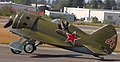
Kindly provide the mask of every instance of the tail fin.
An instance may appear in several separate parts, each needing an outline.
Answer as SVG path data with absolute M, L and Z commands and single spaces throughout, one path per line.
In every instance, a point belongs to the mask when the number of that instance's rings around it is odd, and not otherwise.
M 91 35 L 95 41 L 99 43 L 100 45 L 101 43 L 101 46 L 102 50 L 108 54 L 111 54 L 114 50 L 116 48 L 117 40 L 117 33 L 115 29 L 112 25 L 105 25 L 105 26 L 91 33 Z

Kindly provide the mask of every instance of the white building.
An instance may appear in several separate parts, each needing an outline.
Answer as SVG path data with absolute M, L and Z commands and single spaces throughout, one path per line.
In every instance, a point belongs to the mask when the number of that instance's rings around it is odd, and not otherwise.
M 91 21 L 90 18 L 95 17 L 97 17 L 100 22 L 101 20 L 102 24 L 104 22 L 109 23 L 120 24 L 120 11 L 107 10 L 95 9 L 90 9 L 80 8 L 76 8 L 64 7 L 64 11 L 65 13 L 74 14 L 75 15 L 77 19 L 85 18 L 85 21 L 90 22 Z
M 68 21 L 71 22 L 73 22 L 75 18 L 74 14 L 71 14 L 60 12 L 51 11 L 45 10 L 45 14 L 49 16 L 55 17 L 59 17 L 64 18 Z
M 46 6 L 45 5 L 46 4 L 37 4 L 38 7 L 42 6 Z M 36 7 L 36 4 L 30 4 L 34 7 Z M 52 6 L 46 5 L 48 8 L 52 8 L 50 7 Z

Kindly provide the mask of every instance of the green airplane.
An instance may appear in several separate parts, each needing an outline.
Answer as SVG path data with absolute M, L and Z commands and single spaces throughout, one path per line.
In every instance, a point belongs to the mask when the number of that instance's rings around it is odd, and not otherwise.
M 115 29 L 112 25 L 106 25 L 96 30 L 89 34 L 88 34 L 84 32 L 78 28 L 69 23 L 70 22 L 65 21 L 61 21 L 58 23 L 53 22 L 49 20 L 44 19 L 44 18 L 34 14 L 24 11 L 20 11 L 15 15 L 10 17 L 9 22 L 3 27 L 5 28 L 9 27 L 10 32 L 14 33 L 15 34 L 20 36 L 21 37 L 20 40 L 10 43 L 10 48 L 12 52 L 12 53 L 16 54 L 20 54 L 23 50 L 24 51 L 27 53 L 32 53 L 38 48 L 36 48 L 38 45 L 45 44 L 53 45 L 54 46 L 68 50 L 76 52 L 81 53 L 92 55 L 99 58 L 103 59 L 105 58 L 100 56 L 104 55 L 108 55 L 112 53 L 116 47 L 117 41 L 117 33 Z

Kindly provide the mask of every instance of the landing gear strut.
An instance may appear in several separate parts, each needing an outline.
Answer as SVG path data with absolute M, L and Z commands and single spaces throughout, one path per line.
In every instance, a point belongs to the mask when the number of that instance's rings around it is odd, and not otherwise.
M 32 39 L 26 39 L 22 37 L 21 38 L 20 40 L 16 42 L 12 42 L 10 45 L 10 49 L 12 53 L 16 54 L 20 54 L 24 49 L 25 53 L 32 53 L 38 48 L 35 48 L 39 45 L 43 44 L 44 43 L 40 42 L 36 45 L 35 44 L 36 40 Z
M 37 48 L 37 46 L 43 44 L 43 43 L 39 41 L 40 42 L 36 44 L 36 40 L 32 39 L 27 39 L 23 37 L 21 37 L 20 40 L 19 40 L 15 42 L 10 43 L 10 48 L 12 53 L 16 54 L 20 54 L 24 49 L 25 53 L 33 53 Z

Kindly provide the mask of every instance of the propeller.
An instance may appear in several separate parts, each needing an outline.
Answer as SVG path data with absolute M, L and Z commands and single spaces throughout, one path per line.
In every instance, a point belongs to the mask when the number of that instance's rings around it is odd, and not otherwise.
M 13 18 L 12 17 L 14 16 L 10 16 L 9 21 L 4 27 L 5 28 L 10 27 L 11 26 L 13 22 Z

